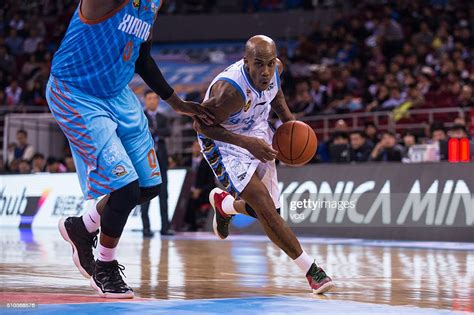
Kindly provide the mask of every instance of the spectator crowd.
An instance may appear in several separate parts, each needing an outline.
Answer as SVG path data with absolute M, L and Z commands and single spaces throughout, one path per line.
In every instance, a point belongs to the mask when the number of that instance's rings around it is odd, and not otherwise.
M 3 161 L 2 157 L 0 157 L 0 174 L 4 173 L 19 174 L 27 174 L 44 172 L 53 173 L 76 172 L 74 161 L 69 149 L 66 149 L 66 153 L 64 158 L 58 159 L 52 156 L 46 158 L 44 154 L 37 152 L 35 147 L 28 142 L 28 134 L 26 130 L 21 129 L 16 132 L 16 142 L 10 143 L 7 148 L 6 161 Z
M 383 111 L 391 111 L 402 106 L 406 109 L 411 108 L 457 107 L 470 108 L 474 107 L 474 96 L 473 92 L 474 80 L 474 2 L 454 0 L 450 1 L 361 1 L 347 14 L 339 13 L 332 25 L 321 28 L 317 22 L 308 36 L 300 38 L 295 52 L 291 54 L 283 47 L 279 54 L 287 69 L 282 83 L 292 109 L 299 117 L 326 114 Z
M 399 0 L 395 1 L 350 1 L 351 10 L 338 13 L 332 24 L 322 27 L 317 22 L 308 34 L 299 38 L 295 49 L 281 48 L 278 55 L 285 65 L 282 84 L 289 106 L 299 119 L 312 116 L 382 111 L 397 113 L 411 109 L 436 108 L 474 108 L 474 2 L 459 0 Z M 52 57 L 59 44 L 77 4 L 76 0 L 48 1 L 21 1 L 5 0 L 0 10 L 0 107 L 14 108 L 23 105 L 45 107 L 45 87 L 48 79 Z M 388 132 L 380 133 L 370 120 L 366 121 L 365 129 L 351 130 L 343 120 L 339 122 L 329 140 L 321 143 L 315 162 L 401 161 L 406 158 L 410 147 L 416 144 L 445 140 L 449 137 L 470 137 L 468 123 L 463 116 L 456 121 L 434 124 L 421 134 L 413 130 L 407 130 L 401 135 Z M 46 159 L 25 142 L 26 132 L 19 131 L 16 144 L 8 144 L 7 161 L 0 163 L 0 171 L 27 172 L 73 170 L 73 164 L 69 156 L 60 161 L 53 158 Z M 248 0 L 241 3 L 243 12 L 292 9 L 297 8 L 312 9 L 315 1 L 262 1 Z M 182 5 L 190 7 L 195 6 L 211 12 L 217 1 L 169 1 L 163 9 L 164 13 L 186 13 Z M 172 157 L 169 164 L 172 168 L 179 159 Z

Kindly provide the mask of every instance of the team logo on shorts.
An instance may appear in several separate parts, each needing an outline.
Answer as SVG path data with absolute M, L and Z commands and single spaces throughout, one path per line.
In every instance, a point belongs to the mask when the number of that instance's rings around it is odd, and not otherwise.
M 247 175 L 247 169 L 244 164 L 240 161 L 238 160 L 234 160 L 233 162 L 232 160 L 230 167 L 233 173 L 238 175 L 236 175 L 239 180 L 244 180 Z
M 112 172 L 116 177 L 121 177 L 127 174 L 128 173 L 124 166 L 120 165 L 119 165 L 115 167 Z
M 107 165 L 110 166 L 117 162 L 121 159 L 121 156 L 120 151 L 117 144 L 116 143 L 112 143 L 111 145 L 104 150 L 102 155 Z
M 133 0 L 133 6 L 136 10 L 137 9 L 140 7 L 140 0 Z

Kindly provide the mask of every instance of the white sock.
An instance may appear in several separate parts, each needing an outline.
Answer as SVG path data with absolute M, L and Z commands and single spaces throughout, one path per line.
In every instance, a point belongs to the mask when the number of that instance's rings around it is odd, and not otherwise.
M 98 259 L 103 262 L 110 262 L 115 260 L 116 255 L 116 251 L 117 247 L 113 248 L 108 248 L 104 246 L 101 244 L 99 244 L 98 247 L 98 254 L 99 252 Z
M 233 196 L 229 195 L 227 196 L 226 196 L 222 202 L 222 210 L 227 214 L 231 215 L 235 214 L 239 214 L 238 213 L 233 206 L 235 199 Z
M 82 219 L 88 232 L 92 233 L 98 230 L 100 226 L 100 215 L 97 210 L 96 205 L 93 205 L 82 217 Z
M 304 250 L 301 255 L 297 258 L 294 261 L 299 268 L 303 271 L 306 276 L 306 272 L 307 273 L 314 262 L 314 259 L 308 255 Z

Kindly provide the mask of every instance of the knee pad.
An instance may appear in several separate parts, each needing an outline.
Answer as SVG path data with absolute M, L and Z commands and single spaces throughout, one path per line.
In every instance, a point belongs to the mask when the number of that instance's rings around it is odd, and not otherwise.
M 245 209 L 248 214 L 253 217 L 258 219 L 257 213 L 252 208 L 248 203 L 245 203 Z M 279 215 L 280 213 L 280 208 L 277 208 L 276 210 Z
M 140 187 L 140 199 L 139 204 L 141 204 L 149 201 L 159 195 L 161 190 L 161 184 L 158 185 L 149 187 Z
M 104 209 L 103 215 L 101 217 L 101 230 L 106 235 L 115 238 L 119 238 L 121 235 L 130 213 L 135 206 L 139 203 L 140 197 L 140 188 L 137 180 L 136 180 L 117 190 L 112 192 L 108 201 Z

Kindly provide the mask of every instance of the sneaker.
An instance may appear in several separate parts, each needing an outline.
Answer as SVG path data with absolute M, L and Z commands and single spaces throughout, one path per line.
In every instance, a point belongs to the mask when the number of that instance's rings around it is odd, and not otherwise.
M 97 237 L 98 231 L 91 233 L 88 232 L 81 217 L 67 217 L 69 218 L 59 220 L 58 226 L 60 233 L 64 240 L 68 242 L 71 246 L 73 251 L 72 256 L 74 263 L 82 275 L 87 278 L 91 277 L 93 273 L 95 265 L 95 260 L 93 254 L 93 250 L 97 245 Z
M 312 289 L 314 294 L 321 294 L 330 290 L 335 287 L 335 285 L 331 278 L 327 275 L 323 269 L 318 267 L 314 262 L 306 275 L 309 284 Z
M 213 220 L 213 228 L 215 235 L 219 237 L 220 239 L 224 239 L 228 237 L 229 233 L 229 224 L 233 216 L 225 213 L 222 209 L 222 203 L 225 198 L 230 195 L 230 194 L 218 188 L 214 188 L 209 195 L 209 200 L 211 205 L 215 212 Z
M 123 265 L 121 265 L 115 260 L 111 262 L 104 262 L 97 260 L 95 267 L 94 272 L 91 278 L 90 283 L 93 288 L 97 290 L 100 296 L 106 298 L 115 298 L 120 299 L 133 298 L 134 294 L 133 290 L 126 284 L 122 278 L 121 273 L 125 276 L 123 270 L 125 269 Z

